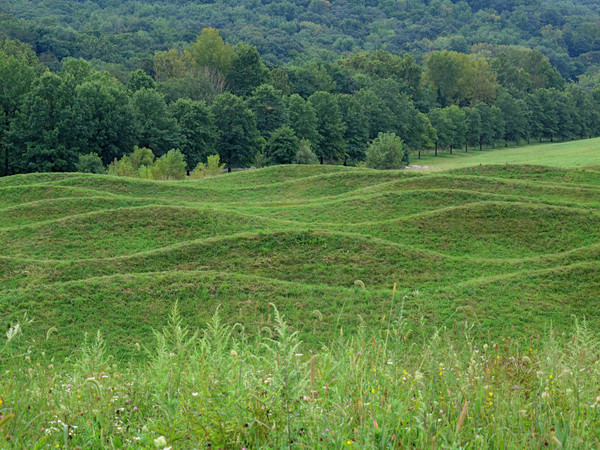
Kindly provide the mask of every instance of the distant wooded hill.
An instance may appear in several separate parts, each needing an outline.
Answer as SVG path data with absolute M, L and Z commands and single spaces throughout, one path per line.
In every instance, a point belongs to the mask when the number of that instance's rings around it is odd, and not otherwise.
M 332 60 L 357 48 L 369 51 L 380 49 L 394 53 L 409 52 L 418 59 L 434 50 L 450 50 L 468 53 L 475 44 L 520 45 L 539 50 L 566 79 L 573 79 L 582 74 L 595 72 L 600 65 L 600 3 L 592 0 L 474 0 L 455 2 L 448 0 L 230 0 L 165 1 L 97 0 L 82 2 L 66 0 L 35 0 L 31 1 L 1 0 L 0 8 L 0 37 L 15 39 L 31 44 L 42 62 L 56 69 L 60 60 L 69 56 L 95 60 L 95 66 L 105 65 L 113 74 L 125 73 L 135 68 L 151 69 L 153 56 L 156 51 L 185 47 L 206 27 L 218 28 L 227 42 L 234 44 L 242 41 L 256 47 L 266 64 L 279 65 L 286 62 L 311 59 Z

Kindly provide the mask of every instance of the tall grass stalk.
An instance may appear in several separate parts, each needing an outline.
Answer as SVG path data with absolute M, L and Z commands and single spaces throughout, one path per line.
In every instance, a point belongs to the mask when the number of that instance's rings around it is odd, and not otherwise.
M 218 309 L 204 330 L 195 330 L 184 321 L 176 304 L 141 362 L 124 364 L 113 359 L 100 334 L 84 342 L 73 358 L 58 362 L 37 349 L 34 341 L 28 354 L 10 354 L 10 349 L 21 334 L 4 340 L 0 378 L 0 448 L 165 448 L 347 448 L 446 447 L 450 448 L 539 447 L 583 448 L 596 446 L 599 438 L 600 396 L 599 336 L 583 321 L 575 321 L 571 335 L 562 335 L 549 331 L 539 344 L 508 339 L 491 340 L 480 336 L 478 325 L 464 322 L 441 328 L 422 341 L 413 341 L 408 331 L 420 328 L 420 322 L 408 323 L 403 316 L 401 304 L 393 320 L 392 309 L 378 331 L 363 327 L 352 335 L 343 336 L 317 351 L 305 352 L 297 333 L 272 304 L 272 332 L 253 340 L 223 321 Z

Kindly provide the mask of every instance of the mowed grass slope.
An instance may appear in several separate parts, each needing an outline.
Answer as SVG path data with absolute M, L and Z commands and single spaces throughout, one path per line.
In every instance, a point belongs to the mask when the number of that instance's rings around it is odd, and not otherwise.
M 471 166 L 504 164 L 515 165 L 528 165 L 562 167 L 573 167 L 582 168 L 594 166 L 600 166 L 600 138 L 562 142 L 550 142 L 539 143 L 535 142 L 530 145 L 506 148 L 501 145 L 496 148 L 482 151 L 478 149 L 469 149 L 468 153 L 461 149 L 455 149 L 452 156 L 445 151 L 440 151 L 437 157 L 430 153 L 424 154 L 419 161 L 414 154 L 411 161 L 417 165 L 426 166 L 433 170 L 457 169 Z
M 152 339 L 152 329 L 162 326 L 173 303 L 177 300 L 188 324 L 204 325 L 219 304 L 230 323 L 243 322 L 250 333 L 257 333 L 272 320 L 268 303 L 275 303 L 310 346 L 318 347 L 340 333 L 353 334 L 361 324 L 377 325 L 391 309 L 402 310 L 409 320 L 426 324 L 418 329 L 427 331 L 466 320 L 495 336 L 529 338 L 550 325 L 569 330 L 574 316 L 585 317 L 594 325 L 600 325 L 597 305 L 600 298 L 600 173 L 595 170 L 502 165 L 464 168 L 446 172 L 421 173 L 324 166 L 281 166 L 237 172 L 199 181 L 163 182 L 80 174 L 31 174 L 0 179 L 0 316 L 5 328 L 27 314 L 33 321 L 23 332 L 57 356 L 69 355 L 87 333 L 101 329 L 118 357 L 136 357 L 136 344 Z

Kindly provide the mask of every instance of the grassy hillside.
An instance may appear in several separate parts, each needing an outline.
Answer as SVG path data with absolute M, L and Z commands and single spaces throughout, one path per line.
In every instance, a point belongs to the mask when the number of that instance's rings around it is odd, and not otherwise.
M 597 273 L 600 266 L 600 171 L 589 169 L 569 169 L 522 165 L 482 166 L 476 161 L 493 160 L 499 152 L 488 151 L 426 161 L 430 166 L 440 161 L 458 169 L 446 172 L 380 172 L 364 168 L 280 166 L 238 172 L 200 181 L 161 182 L 83 174 L 34 174 L 0 178 L 0 325 L 6 328 L 26 315 L 34 321 L 24 329 L 25 339 L 61 357 L 71 354 L 86 333 L 101 329 L 116 358 L 138 356 L 137 344 L 147 344 L 176 300 L 187 323 L 204 325 L 219 304 L 229 323 L 242 322 L 250 334 L 257 334 L 274 319 L 268 303 L 276 304 L 309 347 L 316 348 L 341 332 L 353 335 L 361 324 L 376 327 L 391 308 L 402 309 L 409 322 L 423 324 L 412 338 L 424 337 L 438 327 L 466 320 L 478 324 L 480 332 L 526 341 L 551 325 L 562 331 L 572 327 L 572 316 L 586 317 L 592 325 L 600 325 L 600 312 L 594 307 L 600 296 Z M 545 146 L 551 165 L 568 160 L 565 152 L 592 151 L 597 139 L 577 150 L 574 143 Z M 518 153 L 526 163 L 539 146 L 503 151 L 506 156 Z M 398 288 L 393 306 L 391 301 L 394 283 Z
M 455 169 L 480 165 L 510 164 L 515 165 L 540 165 L 558 167 L 579 167 L 600 166 L 600 138 L 565 142 L 545 143 L 536 143 L 529 145 L 509 148 L 499 147 L 495 149 L 487 149 L 483 151 L 472 149 L 468 152 L 456 149 L 451 156 L 446 152 L 439 152 L 437 158 L 432 154 L 424 154 L 419 161 L 414 154 L 412 163 L 427 166 L 433 170 Z

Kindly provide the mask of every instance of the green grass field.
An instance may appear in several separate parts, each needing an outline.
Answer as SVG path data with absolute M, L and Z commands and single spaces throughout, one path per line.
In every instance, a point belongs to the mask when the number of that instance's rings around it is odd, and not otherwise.
M 412 155 L 411 163 L 429 167 L 432 170 L 444 170 L 480 165 L 511 164 L 543 165 L 557 167 L 587 167 L 600 165 L 600 138 L 574 141 L 549 143 L 534 143 L 522 146 L 505 148 L 501 146 L 494 149 L 486 149 L 482 151 L 471 149 L 465 153 L 463 149 L 454 150 L 453 155 L 449 155 L 447 151 L 439 151 L 437 158 L 430 152 L 423 154 L 421 160 L 417 159 L 417 155 Z
M 419 300 L 407 299 L 406 316 L 413 321 L 426 314 L 429 329 L 456 321 L 476 319 L 490 335 L 527 339 L 549 325 L 565 330 L 572 325 L 571 315 L 584 316 L 594 325 L 600 324 L 600 312 L 589 306 L 598 300 L 597 266 L 600 236 L 600 172 L 592 169 L 570 169 L 523 165 L 466 167 L 443 172 L 386 172 L 335 166 L 280 166 L 244 171 L 195 182 L 160 182 L 84 174 L 31 174 L 0 179 L 1 314 L 5 328 L 26 312 L 35 325 L 24 330 L 26 337 L 57 356 L 68 356 L 86 331 L 108 328 L 105 338 L 118 358 L 135 356 L 135 343 L 147 343 L 176 298 L 186 319 L 201 326 L 219 304 L 231 322 L 243 321 L 252 334 L 269 321 L 268 303 L 275 303 L 309 346 L 319 346 L 344 327 L 351 333 L 363 322 L 370 327 L 381 321 L 395 283 L 400 297 L 419 290 Z M 477 157 L 500 155 L 498 151 L 480 153 Z M 44 339 L 49 328 L 55 330 L 51 339 Z
M 8 368 L 0 377 L 0 438 L 19 448 L 79 447 L 152 448 L 160 435 L 175 448 L 197 448 L 199 440 L 225 448 L 288 447 L 321 448 L 428 446 L 485 448 L 506 445 L 580 447 L 597 445 L 596 414 L 598 367 L 594 355 L 600 350 L 595 333 L 573 327 L 585 318 L 589 331 L 600 327 L 600 200 L 599 139 L 447 156 L 422 160 L 436 171 L 383 171 L 335 166 L 280 166 L 237 172 L 199 181 L 164 182 L 81 174 L 34 174 L 0 178 L 0 326 L 12 331 L 18 322 L 18 337 L 0 348 L 0 362 Z M 575 365 L 589 373 L 590 383 L 556 376 Z M 182 324 L 205 331 L 185 350 Z M 175 304 L 181 317 L 161 333 Z M 331 387 L 334 396 L 320 402 L 319 392 Z M 27 391 L 30 410 L 16 401 Z M 531 165 L 542 151 L 546 166 Z M 292 365 L 297 391 L 289 391 Z M 249 410 L 238 411 L 235 406 L 241 398 Z M 212 318 L 218 309 L 221 319 L 217 326 Z M 100 329 L 103 341 L 90 340 Z M 11 418 L 3 432 L 2 416 Z M 485 344 L 490 353 L 476 355 Z M 570 399 L 573 388 L 582 396 Z

